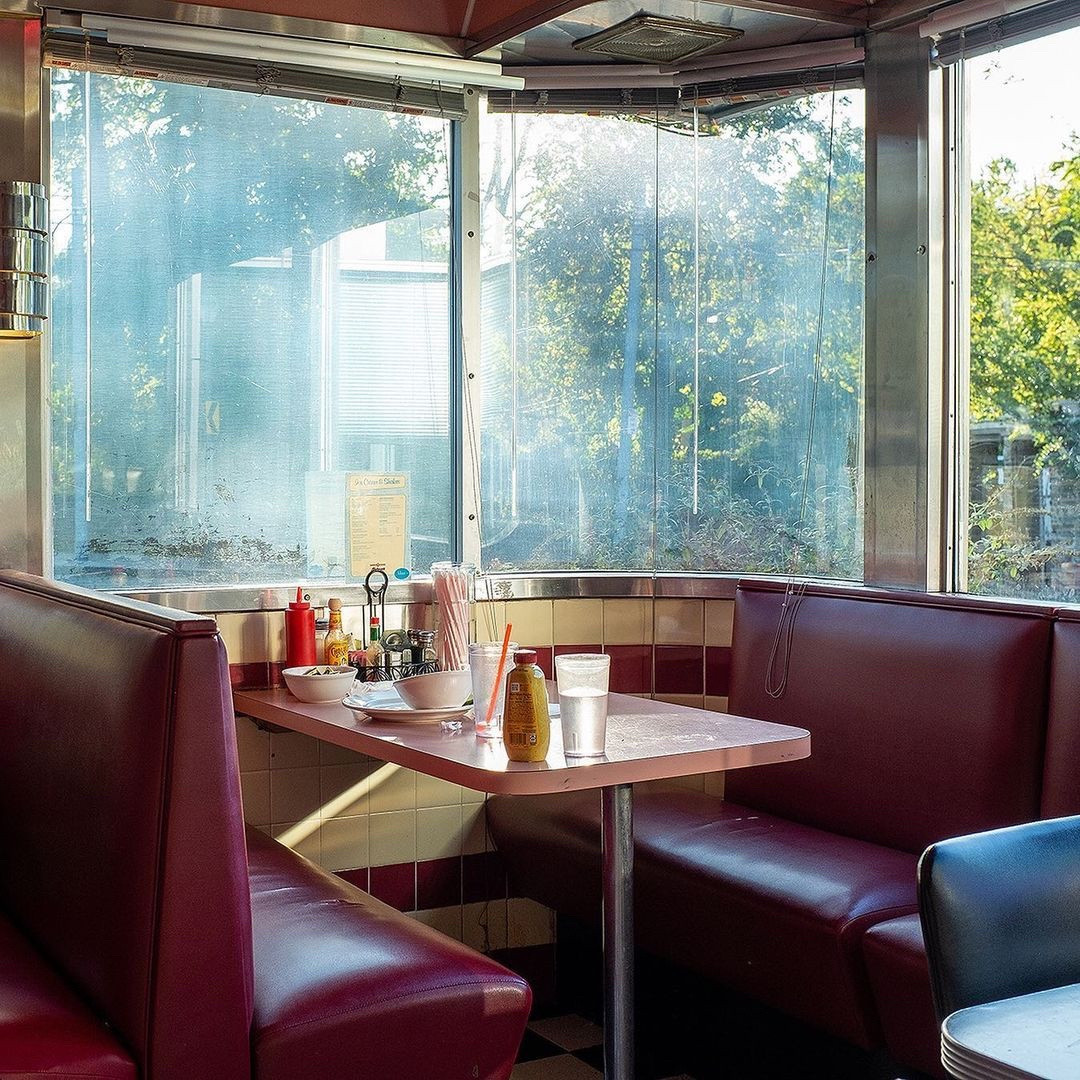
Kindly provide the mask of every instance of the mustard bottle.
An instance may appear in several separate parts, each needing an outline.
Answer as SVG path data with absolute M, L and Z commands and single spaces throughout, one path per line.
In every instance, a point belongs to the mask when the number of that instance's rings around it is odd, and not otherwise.
M 513 761 L 538 762 L 546 759 L 550 740 L 550 724 L 547 692 L 543 672 L 536 664 L 537 654 L 535 650 L 521 649 L 514 653 L 515 666 L 507 677 L 503 725 L 503 739 L 508 758 Z

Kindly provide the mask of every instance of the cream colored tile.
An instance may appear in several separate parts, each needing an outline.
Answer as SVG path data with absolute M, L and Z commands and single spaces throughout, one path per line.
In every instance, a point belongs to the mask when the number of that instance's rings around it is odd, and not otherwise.
M 507 901 L 507 946 L 511 948 L 547 944 L 553 943 L 555 934 L 554 914 L 550 909 L 530 899 L 514 897 Z
M 603 1029 L 596 1024 L 579 1016 L 569 1015 L 546 1018 L 530 1022 L 528 1028 L 565 1051 L 574 1051 L 600 1045 L 603 1041 Z
M 255 722 L 247 717 L 238 717 L 236 723 L 239 768 L 241 772 L 265 770 L 270 768 L 270 736 L 268 732 L 259 729 Z
M 332 744 L 324 741 L 319 741 L 319 760 L 321 765 L 353 764 L 369 760 L 365 755 L 359 752 Z
M 376 768 L 370 777 L 369 800 L 369 809 L 371 813 L 380 813 L 405 810 L 416 810 L 416 796 L 415 773 L 402 767 L 387 763 Z
M 571 645 L 600 644 L 603 639 L 603 601 L 598 599 L 572 599 L 553 601 L 553 617 L 554 645 Z
M 270 784 L 270 770 L 245 772 L 241 774 L 241 782 L 244 818 L 247 823 L 258 826 L 271 823 Z
M 378 813 L 369 815 L 369 857 L 371 866 L 389 865 L 406 862 L 416 862 L 416 813 L 414 809 L 384 813 Z
M 656 695 L 655 700 L 672 704 L 676 704 L 700 709 L 704 708 L 704 695 L 672 694 L 674 695 Z
M 708 695 L 705 699 L 705 704 L 704 706 L 707 710 L 719 712 L 727 712 L 729 700 L 727 696 L 716 696 Z
M 267 644 L 268 652 L 267 659 L 273 662 L 282 662 L 286 661 L 285 620 L 283 611 L 265 612 L 267 623 Z
M 461 791 L 462 803 L 483 803 L 486 799 L 487 793 L 462 786 Z
M 697 792 L 704 792 L 705 788 L 705 779 L 703 774 L 697 774 L 693 775 L 672 778 L 672 783 L 680 789 Z
M 266 613 L 225 613 L 217 616 L 217 622 L 220 635 L 225 645 L 229 663 L 245 663 L 265 661 L 269 658 L 269 633 Z
M 458 941 L 462 940 L 462 908 L 456 905 L 451 907 L 437 908 L 408 912 L 409 917 L 442 933 Z
M 462 905 L 463 942 L 478 951 L 488 952 L 507 947 L 507 909 L 505 900 L 495 900 Z
M 437 778 L 418 773 L 415 778 L 416 790 L 416 804 L 418 808 L 425 807 L 460 806 L 462 799 L 462 790 L 459 785 Z
M 369 779 L 374 767 L 370 762 L 336 765 L 324 765 L 320 767 L 320 783 L 321 815 L 324 820 L 351 817 L 369 812 Z
M 506 604 L 502 601 L 485 601 L 474 604 L 474 616 L 475 634 L 474 641 L 501 641 L 504 632 L 506 619 Z
M 705 645 L 730 646 L 732 641 L 732 635 L 734 615 L 734 600 L 707 600 L 705 604 Z
M 417 810 L 417 823 L 416 827 L 417 843 L 417 859 L 421 861 L 459 855 L 462 850 L 462 808 L 459 804 L 454 806 L 444 806 Z
M 312 815 L 318 815 L 320 807 L 320 785 L 319 768 L 315 766 L 290 769 L 272 770 L 270 776 L 270 788 L 271 822 L 275 825 L 282 822 L 294 822 Z
M 603 644 L 610 645 L 650 644 L 653 639 L 653 600 L 643 599 L 616 599 L 603 601 Z
M 705 793 L 711 795 L 720 797 L 724 796 L 726 774 L 723 772 L 714 772 L 705 775 Z
M 271 830 L 271 835 L 287 846 L 315 864 L 319 864 L 321 856 L 321 831 L 318 822 L 295 822 L 275 825 Z
M 322 822 L 321 830 L 321 865 L 326 869 L 335 871 L 368 866 L 369 850 L 369 820 L 367 816 L 348 818 L 339 818 Z
M 657 599 L 655 610 L 655 640 L 657 644 L 690 644 L 699 645 L 704 642 L 704 601 L 695 599 L 675 598 Z
M 505 620 L 512 624 L 512 639 L 521 646 L 541 647 L 551 646 L 554 642 L 553 627 L 552 602 L 544 600 L 530 600 L 526 601 L 508 601 L 505 606 Z M 500 640 L 505 627 L 505 621 L 499 629 Z
M 484 803 L 465 803 L 462 807 L 462 853 L 467 855 L 483 853 L 487 849 L 486 809 Z
M 270 738 L 270 768 L 275 770 L 319 765 L 319 748 L 318 741 L 308 736 L 295 732 L 274 732 Z

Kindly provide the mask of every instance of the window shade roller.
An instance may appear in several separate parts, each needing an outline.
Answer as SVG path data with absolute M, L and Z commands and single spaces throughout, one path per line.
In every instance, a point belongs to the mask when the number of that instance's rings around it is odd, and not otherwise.
M 1000 0 L 994 5 L 981 0 L 977 3 L 955 5 L 955 9 L 945 9 L 920 24 L 920 31 L 924 37 L 937 38 L 933 55 L 936 63 L 942 66 L 953 64 L 965 57 L 979 56 L 1003 47 L 1016 44 L 1075 26 L 1080 25 L 1080 0 L 1057 0 L 1013 11 L 1008 9 L 1021 6 L 1024 0 Z M 971 21 L 964 24 L 965 11 Z
M 101 73 L 199 85 L 262 94 L 268 93 L 329 103 L 435 115 L 454 120 L 466 116 L 466 98 L 464 89 L 353 75 L 288 64 L 183 53 L 143 47 L 110 44 L 98 38 L 75 36 L 68 32 L 50 31 L 43 42 L 43 61 L 46 67 L 93 71 Z

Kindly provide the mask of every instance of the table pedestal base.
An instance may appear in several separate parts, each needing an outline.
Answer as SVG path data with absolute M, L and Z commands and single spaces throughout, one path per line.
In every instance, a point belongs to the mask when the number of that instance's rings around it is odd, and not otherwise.
M 604 1072 L 606 1080 L 634 1080 L 634 1023 L 633 839 L 632 784 L 621 784 L 602 788 L 603 934 L 604 969 Z

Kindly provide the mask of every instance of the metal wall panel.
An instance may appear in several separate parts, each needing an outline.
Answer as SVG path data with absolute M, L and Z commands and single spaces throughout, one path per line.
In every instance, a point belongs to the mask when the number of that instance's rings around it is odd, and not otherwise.
M 44 446 L 47 412 L 44 399 L 43 372 L 44 338 L 29 340 L 0 341 L 0 566 L 41 573 L 47 568 L 43 539 L 45 530 L 44 463 L 47 459 Z M 0 179 L 43 182 L 41 120 L 40 24 L 36 19 L 0 18 Z

